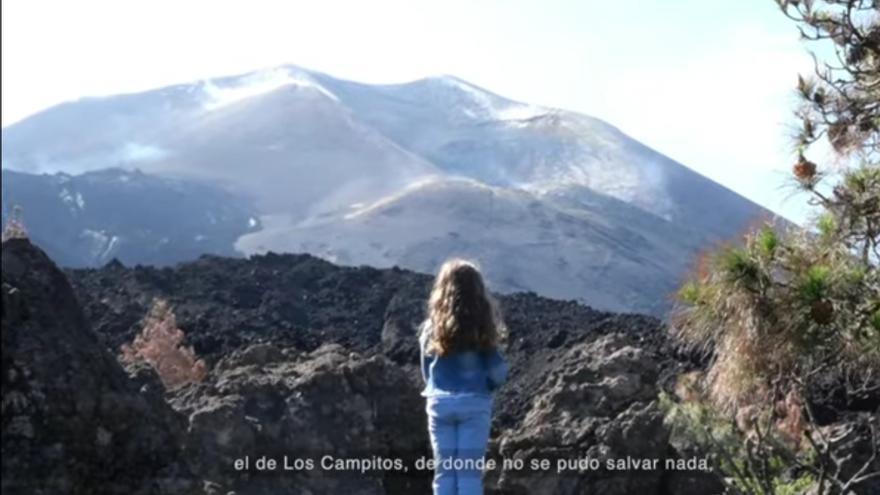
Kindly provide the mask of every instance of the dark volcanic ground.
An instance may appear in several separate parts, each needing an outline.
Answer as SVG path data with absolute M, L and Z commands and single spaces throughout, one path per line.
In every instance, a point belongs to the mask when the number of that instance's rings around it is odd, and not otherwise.
M 433 277 L 405 270 L 340 267 L 308 255 L 270 254 L 242 260 L 209 256 L 172 268 L 126 267 L 114 262 L 100 269 L 67 270 L 88 319 L 112 350 L 132 340 L 139 331 L 141 321 L 154 297 L 167 298 L 174 307 L 178 322 L 197 354 L 212 363 L 235 349 L 260 341 L 312 351 L 324 343 L 337 343 L 353 351 L 369 355 L 380 352 L 403 366 L 412 365 L 414 379 L 417 360 L 416 329 L 421 320 Z M 681 369 L 683 356 L 677 354 L 667 340 L 663 323 L 648 316 L 600 312 L 572 301 L 551 300 L 528 292 L 499 297 L 509 332 L 506 352 L 512 368 L 511 382 L 501 390 L 495 426 L 512 426 L 521 420 L 537 389 L 563 350 L 611 332 L 624 332 L 656 355 L 667 378 Z
M 22 495 L 35 493 L 177 495 L 349 493 L 353 495 L 409 495 L 429 492 L 430 470 L 398 471 L 386 468 L 359 474 L 317 469 L 280 473 L 232 470 L 233 463 L 244 456 L 287 454 L 344 457 L 369 455 L 412 460 L 430 455 L 418 367 L 415 330 L 422 318 L 432 277 L 403 270 L 338 267 L 310 256 L 272 254 L 246 259 L 207 257 L 171 268 L 125 267 L 116 262 L 99 269 L 60 271 L 41 250 L 24 239 L 3 242 L 3 491 Z M 651 317 L 600 312 L 574 302 L 554 301 L 528 293 L 500 297 L 510 332 L 504 350 L 511 367 L 511 379 L 499 391 L 488 455 L 491 459 L 681 459 L 694 454 L 693 446 L 673 444 L 657 397 L 682 371 L 701 364 L 699 357 L 681 353 L 670 343 L 663 323 Z M 605 495 L 703 495 L 721 490 L 714 473 L 660 468 L 646 471 L 588 470 L 565 472 L 500 467 L 487 469 L 484 479 L 488 495 L 509 495 L 601 493 Z M 204 381 L 167 390 L 149 365 L 122 366 L 113 356 L 140 331 L 141 321 L 156 296 L 170 300 L 189 343 L 210 365 Z M 871 456 L 864 416 L 875 423 L 878 416 L 867 414 L 847 421 L 856 427 L 841 448 L 859 462 Z M 878 493 L 874 485 L 859 493 Z

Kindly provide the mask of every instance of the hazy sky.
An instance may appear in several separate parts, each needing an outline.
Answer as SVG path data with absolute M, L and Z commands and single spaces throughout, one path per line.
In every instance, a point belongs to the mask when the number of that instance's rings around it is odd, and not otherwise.
M 784 200 L 783 186 L 792 160 L 789 132 L 796 74 L 812 68 L 794 26 L 770 0 L 431 0 L 198 1 L 194 0 L 2 0 L 2 125 L 7 125 L 51 105 L 83 96 L 137 91 L 170 84 L 289 63 L 364 82 L 401 82 L 430 75 L 452 74 L 509 98 L 578 111 L 606 120 L 642 142 L 762 204 L 796 219 L 803 218 L 802 197 Z

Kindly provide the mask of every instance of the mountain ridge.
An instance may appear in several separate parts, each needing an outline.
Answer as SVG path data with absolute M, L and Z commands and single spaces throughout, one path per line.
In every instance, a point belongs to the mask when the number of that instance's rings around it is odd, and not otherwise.
M 235 255 L 232 244 L 238 237 L 260 227 L 257 213 L 249 201 L 210 184 L 176 180 L 132 171 L 112 168 L 75 175 L 61 173 L 35 175 L 2 169 L 2 219 L 4 223 L 14 216 L 17 208 L 30 237 L 54 259 L 66 266 L 86 266 L 103 265 L 115 257 L 127 263 L 151 263 L 163 265 L 190 259 L 203 253 Z
M 668 297 L 697 252 L 739 233 L 770 212 L 637 141 L 602 120 L 579 113 L 514 101 L 452 76 L 430 77 L 398 84 L 374 85 L 348 81 L 294 66 L 279 67 L 58 107 L 3 130 L 3 167 L 35 170 L 60 166 L 65 172 L 111 166 L 142 169 L 149 174 L 220 184 L 229 192 L 254 200 L 263 229 L 245 233 L 232 243 L 244 255 L 269 252 L 310 252 L 353 265 L 369 263 L 433 272 L 442 258 L 467 255 L 482 263 L 497 290 L 534 290 L 556 297 L 570 297 L 610 309 L 663 313 Z M 540 235 L 543 243 L 559 243 L 536 253 L 534 245 L 517 241 Z M 450 185 L 414 189 L 431 200 L 416 199 L 412 187 L 429 182 Z M 493 191 L 489 204 L 474 200 L 476 190 Z M 364 205 L 386 205 L 381 209 L 365 210 Z M 517 229 L 513 218 L 532 229 Z

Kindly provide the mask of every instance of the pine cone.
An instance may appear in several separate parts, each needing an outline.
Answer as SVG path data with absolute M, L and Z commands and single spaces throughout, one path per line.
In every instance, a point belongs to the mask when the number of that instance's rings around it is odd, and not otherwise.
M 810 182 L 814 180 L 817 172 L 817 168 L 816 164 L 806 159 L 805 157 L 801 156 L 798 162 L 793 166 L 793 172 L 797 179 L 803 182 Z
M 832 301 L 825 299 L 820 299 L 815 301 L 811 305 L 811 318 L 817 323 L 822 325 L 830 323 L 832 321 L 834 313 L 834 307 Z

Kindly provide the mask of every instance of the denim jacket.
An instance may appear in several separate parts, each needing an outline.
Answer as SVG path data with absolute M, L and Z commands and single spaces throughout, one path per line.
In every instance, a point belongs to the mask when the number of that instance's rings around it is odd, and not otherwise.
M 426 350 L 432 332 L 430 320 L 422 324 L 419 339 L 421 354 L 421 371 L 425 386 L 421 395 L 428 397 L 455 395 L 489 395 L 507 380 L 508 366 L 498 350 L 456 352 L 446 356 L 440 357 Z

